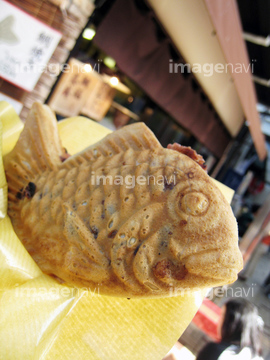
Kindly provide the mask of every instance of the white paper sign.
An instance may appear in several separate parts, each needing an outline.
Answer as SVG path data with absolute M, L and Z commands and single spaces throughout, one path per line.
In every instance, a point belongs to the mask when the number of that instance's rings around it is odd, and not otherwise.
M 51 28 L 46 25 L 15 6 L 3 0 L 0 0 L 0 77 L 27 91 L 32 91 L 45 68 L 59 42 L 62 36 L 61 33 Z

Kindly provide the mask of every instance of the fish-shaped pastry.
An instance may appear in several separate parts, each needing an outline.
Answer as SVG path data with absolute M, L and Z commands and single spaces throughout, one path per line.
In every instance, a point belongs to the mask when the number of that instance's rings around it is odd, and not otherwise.
M 142 123 L 129 125 L 108 135 L 100 141 L 68 159 L 59 138 L 55 116 L 48 106 L 34 103 L 16 146 L 4 159 L 8 188 L 8 212 L 17 235 L 42 271 L 71 286 L 98 289 L 100 294 L 129 297 L 159 297 L 176 295 L 187 289 L 196 289 L 230 283 L 236 280 L 237 274 L 242 269 L 242 259 L 238 246 L 237 223 L 229 205 L 220 191 L 199 164 L 188 156 L 182 153 L 179 144 L 167 149 L 163 148 L 148 127 Z M 193 150 L 185 149 L 187 154 Z

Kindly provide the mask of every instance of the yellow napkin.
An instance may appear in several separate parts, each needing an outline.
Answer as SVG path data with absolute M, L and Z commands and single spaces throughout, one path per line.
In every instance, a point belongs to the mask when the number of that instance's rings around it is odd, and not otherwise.
M 98 360 L 161 360 L 174 344 L 192 319 L 202 302 L 204 292 L 195 292 L 176 297 L 157 299 L 139 300 L 102 296 L 95 292 L 84 291 L 60 285 L 51 278 L 43 274 L 25 249 L 15 234 L 6 212 L 6 185 L 2 163 L 0 163 L 0 209 L 1 213 L 0 230 L 0 359 L 9 360 L 63 359 Z M 59 131 L 63 144 L 71 154 L 75 153 L 96 142 L 111 131 L 94 122 L 82 117 L 73 117 L 59 123 Z M 9 104 L 0 101 L 0 118 L 4 127 L 3 154 L 9 152 L 14 146 L 23 127 L 22 123 Z

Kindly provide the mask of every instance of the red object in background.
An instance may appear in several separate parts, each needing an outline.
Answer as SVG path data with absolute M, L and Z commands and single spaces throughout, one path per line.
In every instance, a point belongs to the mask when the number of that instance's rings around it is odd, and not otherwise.
M 270 235 L 267 235 L 263 237 L 262 242 L 264 244 L 270 246 Z
M 251 182 L 248 188 L 249 193 L 253 195 L 259 194 L 262 190 L 263 191 L 265 185 L 264 181 L 261 180 L 255 177 L 254 177 Z
M 205 298 L 201 306 L 192 321 L 193 321 L 194 324 L 215 341 L 220 341 L 220 338 L 217 333 L 217 325 L 221 314 L 221 310 L 216 304 L 209 300 L 210 299 Z

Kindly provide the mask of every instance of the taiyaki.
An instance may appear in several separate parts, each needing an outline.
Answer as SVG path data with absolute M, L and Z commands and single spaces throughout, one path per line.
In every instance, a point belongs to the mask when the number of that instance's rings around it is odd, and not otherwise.
M 176 296 L 184 290 L 191 290 L 230 283 L 236 280 L 237 274 L 242 268 L 242 259 L 238 246 L 238 233 L 236 220 L 229 205 L 220 191 L 200 165 L 200 156 L 193 159 L 182 153 L 180 145 L 175 145 L 168 149 L 163 148 L 149 128 L 143 123 L 137 123 L 126 126 L 108 135 L 100 141 L 77 154 L 68 157 L 58 135 L 56 117 L 48 106 L 34 103 L 16 146 L 4 159 L 8 188 L 8 212 L 17 235 L 43 272 L 70 286 L 86 288 L 90 290 L 98 289 L 100 294 L 131 298 Z

